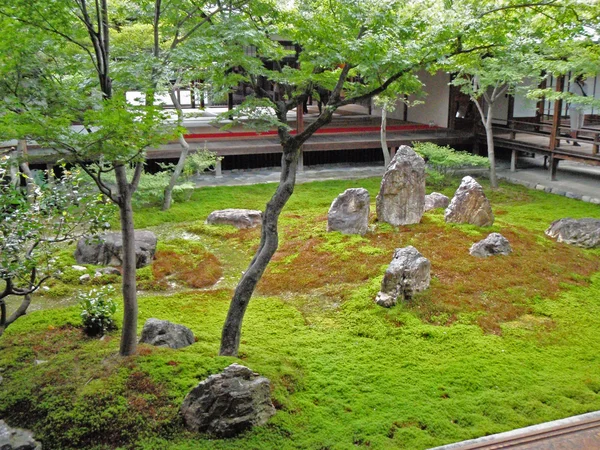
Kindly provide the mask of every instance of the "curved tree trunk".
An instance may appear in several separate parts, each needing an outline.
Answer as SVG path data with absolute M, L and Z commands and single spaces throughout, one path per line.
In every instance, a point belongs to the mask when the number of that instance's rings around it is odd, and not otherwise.
M 28 308 L 31 302 L 31 293 L 24 296 L 20 306 L 7 318 L 6 315 L 6 307 L 4 299 L 0 300 L 0 336 L 2 336 L 7 327 L 17 320 L 19 318 L 25 315 Z
M 237 356 L 241 334 L 242 321 L 248 304 L 256 286 L 268 264 L 278 247 L 278 219 L 281 212 L 294 190 L 299 153 L 299 147 L 296 142 L 292 141 L 283 146 L 282 169 L 279 186 L 268 203 L 263 216 L 261 238 L 259 249 L 244 274 L 234 293 L 222 333 L 221 345 L 219 354 L 223 356 Z
M 132 202 L 132 190 L 128 182 L 124 165 L 115 165 L 115 171 L 119 195 L 119 206 L 121 230 L 123 247 L 122 284 L 122 292 L 124 304 L 123 319 L 123 326 L 120 345 L 120 356 L 126 356 L 135 354 L 137 349 L 137 323 L 138 313 L 136 283 L 136 264 L 135 241 Z
M 168 185 L 164 191 L 162 210 L 167 210 L 170 208 L 172 201 L 172 193 L 177 181 L 183 170 L 190 147 L 181 131 L 178 136 L 178 139 L 182 148 L 180 156 L 177 164 L 172 175 Z M 169 93 L 177 112 L 178 119 L 177 122 L 178 127 L 181 127 L 183 123 L 183 111 L 181 106 L 173 89 L 170 89 Z
M 391 159 L 389 149 L 387 145 L 387 110 L 382 106 L 381 126 L 380 135 L 381 146 L 384 159 L 384 164 L 386 168 L 389 164 Z

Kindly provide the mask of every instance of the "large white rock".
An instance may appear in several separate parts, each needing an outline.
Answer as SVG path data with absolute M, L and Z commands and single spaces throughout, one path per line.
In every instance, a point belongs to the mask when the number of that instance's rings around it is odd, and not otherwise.
M 586 248 L 595 248 L 600 247 L 600 219 L 586 218 L 581 219 L 563 218 L 553 222 L 545 232 L 549 237 L 557 239 L 557 241 L 576 246 Z
M 24 429 L 10 427 L 2 420 L 0 420 L 0 450 L 41 450 L 42 448 L 41 444 L 35 440 L 32 432 Z
M 339 195 L 332 203 L 328 213 L 328 220 L 327 231 L 339 231 L 345 234 L 356 234 L 363 235 L 367 232 L 370 207 L 370 196 L 368 191 L 363 188 L 352 188 Z
M 265 424 L 271 416 L 275 415 L 275 409 L 270 398 L 270 381 L 244 366 L 235 363 L 225 368 L 221 374 L 212 375 L 192 389 L 185 398 L 181 408 L 181 414 L 186 427 L 191 431 L 208 433 L 220 437 L 232 437 L 254 426 Z
M 206 224 L 217 225 L 231 225 L 240 229 L 254 228 L 260 225 L 262 221 L 262 212 L 257 210 L 241 209 L 227 209 L 214 211 L 207 217 Z
M 141 334 L 140 343 L 145 343 L 160 347 L 166 347 L 174 349 L 182 348 L 191 345 L 196 341 L 192 331 L 188 328 L 182 325 L 173 323 L 165 320 L 150 318 L 145 323 Z
M 422 291 L 428 288 L 430 284 L 430 270 L 431 266 L 430 261 L 426 258 L 413 246 L 396 249 L 392 260 L 386 271 L 382 281 L 381 290 L 377 295 L 375 302 L 381 306 L 388 307 L 396 305 L 399 300 L 409 301 L 416 292 Z
M 509 242 L 505 237 L 498 233 L 492 233 L 484 239 L 472 245 L 469 252 L 472 256 L 481 257 L 485 257 L 499 255 L 508 255 L 513 252 Z
M 118 266 L 122 266 L 123 254 L 123 245 L 121 233 L 107 233 L 100 236 L 96 239 L 83 238 L 79 240 L 74 256 L 76 260 L 79 264 L 86 264 Z M 135 231 L 135 240 L 136 268 L 144 267 L 152 262 L 156 250 L 157 238 L 155 234 L 149 231 L 144 230 L 140 231 Z
M 379 193 L 376 200 L 376 210 L 378 220 L 395 226 L 419 223 L 424 212 L 425 192 L 425 161 L 408 146 L 401 146 L 390 163 L 383 177 Z
M 463 178 L 461 183 L 445 212 L 445 222 L 470 224 L 482 227 L 491 226 L 494 221 L 494 217 L 489 200 L 487 198 L 480 184 L 469 175 Z
M 440 193 L 434 192 L 425 196 L 424 210 L 425 212 L 434 209 L 441 208 L 445 208 L 450 204 L 450 199 L 446 196 Z

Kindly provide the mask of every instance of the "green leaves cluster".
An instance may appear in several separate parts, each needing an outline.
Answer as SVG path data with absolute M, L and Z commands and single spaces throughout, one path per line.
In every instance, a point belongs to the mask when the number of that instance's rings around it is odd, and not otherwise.
M 88 335 L 93 336 L 101 335 L 111 330 L 116 329 L 116 325 L 113 317 L 117 310 L 116 303 L 110 298 L 115 296 L 115 289 L 111 286 L 105 286 L 99 289 L 92 289 L 86 292 L 80 292 L 77 297 L 81 311 L 80 315 L 82 319 L 84 330 Z

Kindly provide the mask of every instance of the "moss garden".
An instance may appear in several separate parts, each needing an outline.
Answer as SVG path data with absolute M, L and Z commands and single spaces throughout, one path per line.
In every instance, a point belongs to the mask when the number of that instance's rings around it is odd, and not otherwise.
M 221 330 L 233 290 L 259 242 L 259 231 L 203 224 L 211 210 L 237 207 L 262 209 L 276 185 L 196 189 L 191 200 L 164 212 L 154 208 L 136 210 L 136 229 L 152 229 L 160 239 L 154 264 L 138 271 L 139 309 L 138 334 L 147 318 L 153 317 L 187 325 L 197 337 L 197 343 L 178 351 L 141 345 L 136 357 L 118 357 L 119 328 L 100 339 L 84 335 L 75 296 L 79 290 L 113 282 L 118 291 L 119 276 L 104 276 L 80 286 L 71 247 L 62 249 L 58 257 L 64 273 L 33 297 L 32 312 L 9 327 L 0 339 L 0 416 L 8 423 L 33 430 L 46 449 L 327 449 L 366 448 L 423 449 L 600 409 L 600 251 L 570 247 L 547 238 L 543 232 L 553 220 L 565 217 L 600 217 L 600 206 L 507 184 L 494 191 L 482 182 L 497 218 L 493 227 L 483 229 L 466 225 L 445 224 L 442 209 L 426 212 L 420 224 L 396 228 L 375 222 L 374 206 L 381 179 L 317 182 L 299 185 L 280 219 L 280 247 L 252 299 L 245 320 L 239 358 L 217 357 Z M 233 439 L 219 440 L 185 431 L 178 410 L 187 391 L 209 375 L 217 373 L 233 362 L 238 362 L 271 379 L 277 414 L 266 424 Z M 409 303 L 384 310 L 373 302 L 395 248 L 413 245 L 432 262 L 432 284 Z M 349 187 L 365 187 L 371 192 L 371 232 L 363 237 L 326 233 L 327 211 L 333 199 Z M 469 247 L 492 232 L 500 232 L 512 243 L 513 255 L 482 259 L 469 256 Z M 453 179 L 434 189 L 451 196 L 461 180 Z M 123 310 L 118 307 L 117 326 Z

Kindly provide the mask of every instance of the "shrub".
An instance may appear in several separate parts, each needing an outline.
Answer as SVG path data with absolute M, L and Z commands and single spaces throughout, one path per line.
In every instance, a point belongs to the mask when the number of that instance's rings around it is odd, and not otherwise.
M 413 144 L 415 152 L 424 158 L 427 162 L 427 173 L 429 180 L 428 182 L 435 185 L 442 185 L 447 184 L 449 176 L 458 169 L 469 168 L 489 168 L 489 161 L 487 158 L 461 151 L 457 151 L 448 146 L 443 147 L 429 142 L 419 142 Z
M 116 328 L 113 317 L 116 311 L 116 303 L 110 298 L 115 292 L 113 286 L 106 286 L 99 289 L 92 289 L 87 292 L 81 292 L 78 294 L 79 304 L 82 310 L 80 315 L 82 319 L 84 330 L 88 335 L 93 336 L 101 335 L 108 331 Z

